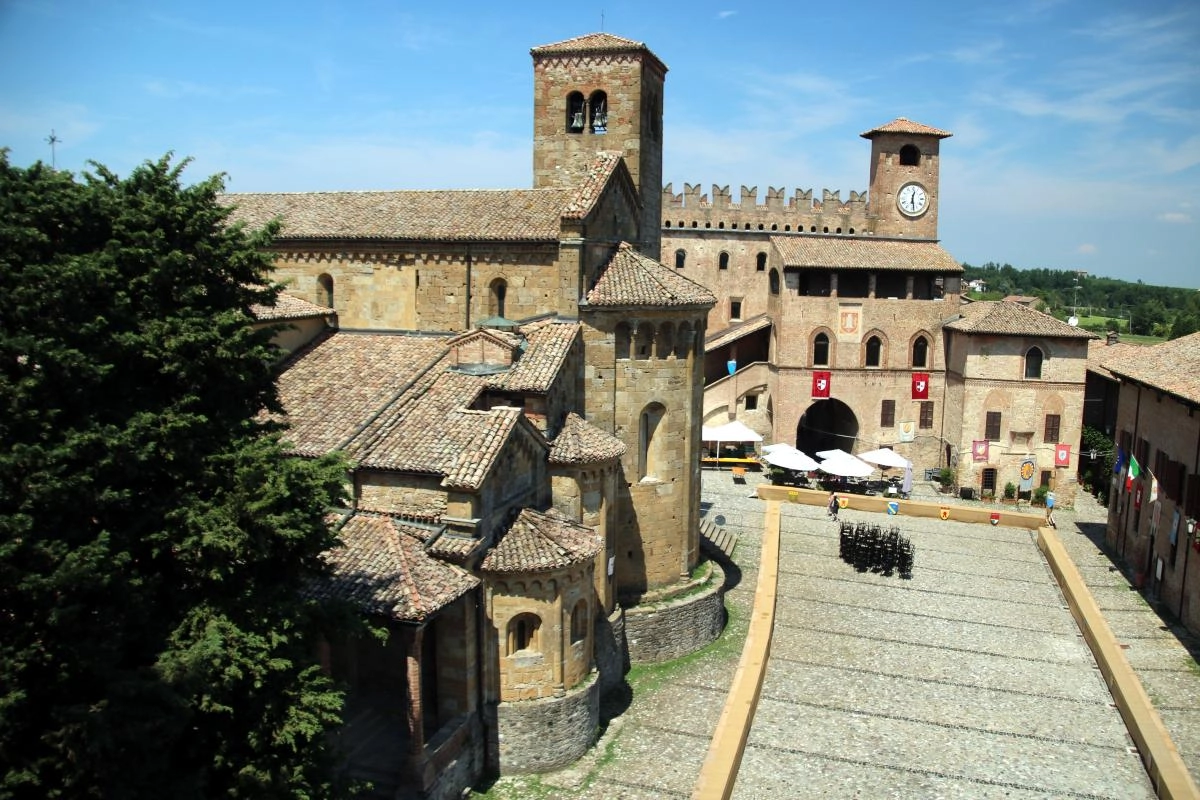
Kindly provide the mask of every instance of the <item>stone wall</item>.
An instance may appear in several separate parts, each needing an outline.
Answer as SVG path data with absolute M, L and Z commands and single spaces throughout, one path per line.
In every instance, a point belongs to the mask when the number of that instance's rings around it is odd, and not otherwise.
M 596 740 L 599 723 L 599 682 L 594 671 L 588 679 L 578 687 L 555 697 L 521 702 L 500 703 L 494 707 L 497 740 L 496 756 L 498 763 L 491 766 L 502 774 L 517 774 L 548 771 L 568 765 L 584 754 Z
M 595 643 L 594 659 L 599 677 L 600 691 L 601 696 L 622 685 L 624 677 L 629 668 L 630 660 L 625 634 L 625 610 L 619 606 L 609 616 L 597 615 L 593 635 Z
M 423 800 L 460 800 L 465 790 L 471 786 L 482 776 L 485 759 L 485 739 L 480 718 L 473 713 L 460 729 L 445 742 L 435 741 L 429 743 L 428 748 L 430 753 L 429 766 L 433 782 L 426 787 L 422 795 Z
M 715 640 L 723 629 L 726 619 L 723 599 L 725 574 L 715 562 L 710 562 L 713 570 L 709 583 L 703 590 L 680 599 L 640 605 L 626 611 L 625 632 L 630 661 L 634 663 L 658 663 L 674 659 L 695 651 Z

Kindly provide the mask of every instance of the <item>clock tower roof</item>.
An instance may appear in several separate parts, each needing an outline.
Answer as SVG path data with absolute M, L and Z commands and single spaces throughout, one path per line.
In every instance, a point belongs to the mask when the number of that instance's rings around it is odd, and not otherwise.
M 951 137 L 953 133 L 915 122 L 903 117 L 900 117 L 884 125 L 860 134 L 862 138 L 872 139 L 881 134 L 909 134 L 934 136 L 940 139 Z

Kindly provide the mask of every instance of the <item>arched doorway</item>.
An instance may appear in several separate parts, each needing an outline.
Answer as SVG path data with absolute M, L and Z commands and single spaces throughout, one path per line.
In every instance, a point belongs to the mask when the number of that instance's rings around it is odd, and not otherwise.
M 847 405 L 835 398 L 815 401 L 801 416 L 797 425 L 796 438 L 798 448 L 811 456 L 821 451 L 835 449 L 852 452 L 859 429 L 859 424 L 853 410 Z

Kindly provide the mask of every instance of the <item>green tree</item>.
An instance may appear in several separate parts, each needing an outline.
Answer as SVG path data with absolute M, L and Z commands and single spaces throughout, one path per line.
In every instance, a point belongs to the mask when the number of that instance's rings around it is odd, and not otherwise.
M 220 176 L 187 187 L 169 158 L 140 166 L 125 180 L 98 166 L 81 180 L 41 165 L 17 169 L 0 149 L 0 261 L 7 298 L 0 314 L 0 581 L 0 798 L 312 797 L 333 795 L 327 732 L 339 723 L 342 698 L 313 661 L 322 610 L 302 590 L 323 573 L 321 554 L 335 543 L 323 516 L 344 497 L 342 465 L 334 459 L 306 460 L 288 454 L 279 429 L 260 414 L 278 407 L 270 332 L 251 330 L 249 307 L 276 297 L 263 248 L 275 233 L 273 227 L 253 234 L 227 224 L 228 212 L 219 202 Z
M 1176 317 L 1171 326 L 1169 339 L 1176 339 L 1200 331 L 1200 316 L 1192 312 L 1181 312 Z

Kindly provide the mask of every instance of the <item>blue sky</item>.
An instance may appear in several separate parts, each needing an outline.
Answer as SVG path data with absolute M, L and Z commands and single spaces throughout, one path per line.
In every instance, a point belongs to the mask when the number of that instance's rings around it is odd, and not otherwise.
M 531 185 L 532 75 L 529 48 L 600 30 L 644 42 L 667 64 L 664 177 L 679 192 L 685 183 L 759 188 L 840 190 L 843 199 L 869 185 L 869 143 L 858 134 L 901 116 L 955 133 L 942 144 L 940 231 L 943 244 L 959 261 L 1064 269 L 1155 284 L 1200 288 L 1200 4 L 1189 2 L 1079 0 L 860 2 L 847 6 L 790 2 L 512 2 L 232 2 L 0 0 L 0 141 L 17 165 L 52 159 L 47 137 L 55 130 L 57 166 L 79 172 L 93 159 L 124 175 L 137 163 L 170 152 L 194 158 L 190 176 L 226 172 L 229 191 L 523 187 Z

